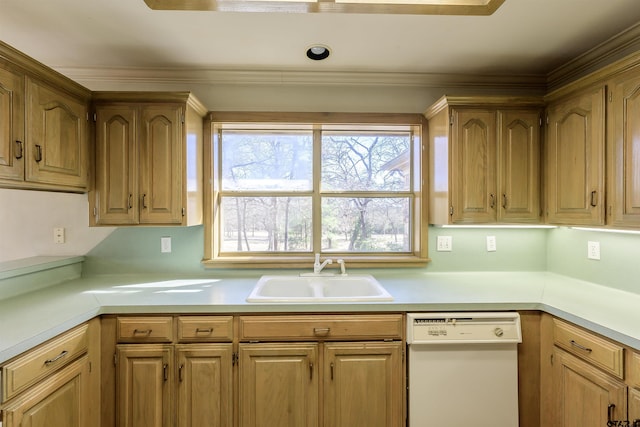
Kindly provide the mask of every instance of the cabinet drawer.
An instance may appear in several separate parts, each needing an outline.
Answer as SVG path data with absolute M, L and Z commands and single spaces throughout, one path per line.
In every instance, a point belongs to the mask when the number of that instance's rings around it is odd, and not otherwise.
M 331 315 L 325 316 L 321 315 L 301 316 L 241 316 L 239 330 L 240 340 L 249 341 L 279 341 L 320 340 L 324 341 L 337 340 L 363 340 L 402 339 L 404 330 L 402 314 L 395 315 Z
M 180 316 L 178 319 L 178 340 L 181 342 L 208 342 L 233 341 L 233 316 Z
M 629 366 L 627 378 L 629 385 L 636 388 L 640 389 L 640 353 L 634 352 L 629 354 L 628 366 Z
M 29 387 L 45 377 L 65 366 L 82 354 L 86 353 L 88 348 L 88 325 L 85 324 L 61 335 L 42 345 L 20 356 L 2 367 L 2 402 L 6 401 Z
M 137 342 L 152 342 L 161 343 L 173 341 L 173 328 L 172 317 L 168 316 L 160 316 L 156 317 L 119 317 L 117 320 L 117 341 L 126 343 Z
M 621 379 L 623 378 L 623 349 L 622 347 L 581 329 L 554 318 L 554 343 L 560 347 Z

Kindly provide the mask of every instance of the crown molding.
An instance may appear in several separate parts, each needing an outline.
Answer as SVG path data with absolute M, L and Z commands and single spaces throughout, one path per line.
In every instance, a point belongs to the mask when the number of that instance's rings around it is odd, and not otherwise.
M 558 89 L 568 84 L 595 72 L 600 70 L 613 63 L 640 51 L 640 23 L 639 23 L 614 36 L 602 43 L 594 47 L 583 54 L 571 60 L 547 74 L 547 87 L 550 92 Z
M 165 68 L 137 68 L 73 67 L 58 67 L 57 71 L 72 79 L 90 87 L 94 83 L 137 84 L 172 84 L 247 85 L 341 86 L 381 86 L 426 88 L 433 87 L 453 87 L 469 89 L 482 88 L 509 90 L 536 94 L 543 93 L 546 88 L 546 77 L 542 75 L 480 75 L 377 72 L 326 72 L 291 70 L 243 70 L 221 69 Z

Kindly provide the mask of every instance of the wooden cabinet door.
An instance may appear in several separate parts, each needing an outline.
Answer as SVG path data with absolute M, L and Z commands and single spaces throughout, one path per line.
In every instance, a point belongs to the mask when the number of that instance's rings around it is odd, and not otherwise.
M 161 105 L 155 106 L 149 105 L 142 108 L 139 136 L 140 148 L 140 181 L 139 194 L 141 206 L 140 215 L 140 223 L 182 224 L 183 203 L 182 197 L 183 145 L 183 131 L 182 120 L 184 107 L 177 105 Z
M 294 343 L 288 344 L 268 343 L 263 344 L 239 344 L 239 427 L 317 427 L 319 411 L 318 343 Z
M 551 105 L 548 111 L 547 146 L 547 219 L 549 223 L 576 225 L 604 225 L 605 201 L 604 188 L 605 108 L 605 87 L 600 88 L 569 100 Z
M 405 425 L 403 414 L 403 389 L 402 344 L 398 342 L 359 342 L 357 343 L 326 343 L 324 355 L 324 426 L 329 427 L 399 427 Z
M 86 190 L 88 182 L 88 158 L 87 105 L 53 88 L 34 80 L 27 78 L 27 91 L 26 164 L 26 180 L 40 183 L 74 187 Z
M 614 185 L 613 194 L 613 224 L 624 226 L 640 226 L 640 77 L 630 78 L 615 86 L 613 90 L 612 116 L 613 120 L 613 178 Z
M 88 358 L 86 355 L 69 365 L 19 396 L 2 410 L 3 427 L 50 427 L 54 425 L 58 427 L 93 427 L 88 412 L 90 407 L 88 390 L 89 364 Z
M 153 344 L 126 344 L 117 346 L 116 351 L 117 356 L 116 393 L 118 427 L 168 427 L 172 426 L 171 392 L 173 388 L 173 349 L 171 345 Z
M 553 382 L 556 426 L 563 427 L 599 427 L 606 426 L 610 414 L 612 419 L 619 420 L 625 420 L 627 415 L 626 394 L 627 388 L 625 384 L 591 365 L 555 347 L 553 353 Z
M 640 390 L 633 388 L 629 388 L 628 416 L 629 421 L 632 423 L 636 420 L 640 424 Z
M 6 69 L 0 68 L 0 179 L 9 179 L 22 181 L 24 178 L 24 82 L 23 77 L 19 74 Z
M 540 219 L 540 124 L 541 117 L 539 111 L 499 111 L 498 116 L 498 196 L 499 200 L 498 211 L 498 222 L 528 222 L 537 223 Z
M 176 346 L 176 364 L 178 368 L 177 427 L 226 427 L 233 426 L 232 361 L 232 344 L 187 344 Z
M 453 121 L 451 133 L 451 187 L 452 223 L 461 223 L 496 222 L 497 195 L 496 188 L 496 112 L 491 110 L 473 109 L 453 109 Z
M 136 110 L 135 106 L 97 106 L 96 113 L 95 193 L 95 224 L 134 224 L 139 222 L 139 200 L 137 196 L 138 178 L 138 165 L 136 129 Z

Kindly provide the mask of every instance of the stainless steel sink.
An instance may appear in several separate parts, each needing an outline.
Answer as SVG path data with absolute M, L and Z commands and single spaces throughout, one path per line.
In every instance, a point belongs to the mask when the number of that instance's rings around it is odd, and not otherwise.
M 322 275 L 302 276 L 266 275 L 261 277 L 246 300 L 250 302 L 282 303 L 301 302 L 315 303 L 342 302 L 393 301 L 393 298 L 379 282 L 372 275 Z

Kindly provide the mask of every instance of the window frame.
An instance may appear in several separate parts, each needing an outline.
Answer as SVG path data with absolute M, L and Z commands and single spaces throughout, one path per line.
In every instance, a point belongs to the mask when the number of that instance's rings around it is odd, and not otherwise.
M 219 145 L 219 129 L 225 125 L 232 124 L 236 125 L 261 123 L 275 125 L 308 125 L 313 129 L 319 129 L 325 125 L 366 125 L 393 126 L 404 125 L 415 127 L 412 159 L 413 163 L 412 176 L 414 183 L 410 191 L 414 200 L 412 215 L 412 252 L 395 253 L 376 253 L 320 252 L 323 258 L 340 258 L 344 260 L 348 268 L 383 267 L 417 267 L 424 266 L 429 262 L 427 246 L 428 221 L 427 148 L 426 120 L 421 114 L 383 113 L 308 113 L 244 112 L 211 112 L 205 125 L 204 164 L 204 210 L 203 215 L 205 235 L 205 245 L 202 263 L 205 268 L 310 268 L 314 260 L 314 253 L 253 253 L 221 254 L 218 240 L 214 234 L 220 229 L 220 195 L 218 183 L 219 153 L 217 149 Z M 314 209 L 321 210 L 317 203 Z M 314 143 L 314 151 L 319 148 Z M 314 176 L 314 181 L 321 178 Z M 315 230 L 314 237 L 319 236 Z M 312 197 L 320 197 L 319 193 Z

